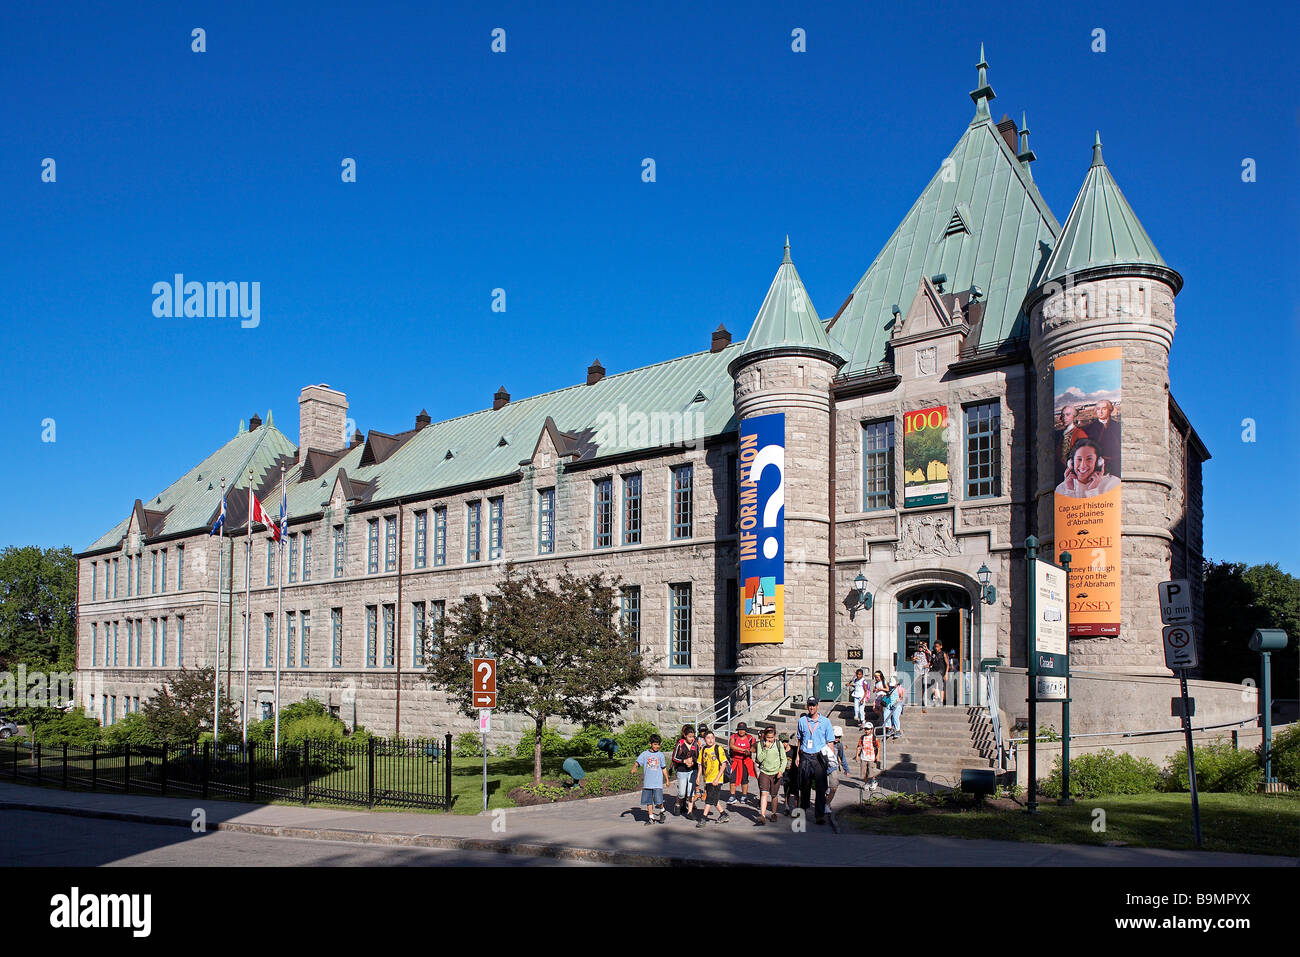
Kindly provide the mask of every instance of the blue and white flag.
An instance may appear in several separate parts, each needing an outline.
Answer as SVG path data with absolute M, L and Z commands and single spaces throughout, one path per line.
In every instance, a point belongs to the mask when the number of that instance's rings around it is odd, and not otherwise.
M 287 534 L 287 497 L 282 489 L 282 497 L 279 522 L 280 533 L 279 538 L 282 542 Z
M 226 518 L 226 498 L 223 490 L 220 511 L 216 521 L 210 531 L 209 535 L 216 535 L 222 532 Z

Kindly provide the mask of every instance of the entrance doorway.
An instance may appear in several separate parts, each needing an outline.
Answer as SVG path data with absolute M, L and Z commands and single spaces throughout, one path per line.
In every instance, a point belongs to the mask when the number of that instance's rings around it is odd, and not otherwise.
M 938 645 L 949 661 L 949 678 L 945 703 L 951 706 L 968 704 L 972 682 L 973 668 L 971 650 L 971 609 L 969 596 L 964 590 L 949 586 L 925 586 L 900 595 L 898 617 L 898 643 L 895 655 L 895 671 L 908 690 L 908 701 L 914 704 L 922 702 L 925 695 L 918 682 L 917 665 L 912 661 L 918 647 L 923 644 L 930 650 L 932 659 Z M 938 703 L 933 697 L 926 704 Z

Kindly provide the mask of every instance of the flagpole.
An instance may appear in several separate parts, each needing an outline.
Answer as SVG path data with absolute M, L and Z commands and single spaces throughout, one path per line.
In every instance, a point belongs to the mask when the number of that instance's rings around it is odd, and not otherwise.
M 242 734 L 244 745 L 247 746 L 249 675 L 249 637 L 250 622 L 249 605 L 251 598 L 251 551 L 253 499 L 253 470 L 249 469 L 249 473 L 246 548 L 246 596 L 244 610 L 243 664 L 244 672 L 242 721 Z
M 221 484 L 221 526 L 219 544 L 219 563 L 217 589 L 218 595 L 218 602 L 216 624 L 216 638 L 214 688 L 214 736 L 213 745 L 214 749 L 219 747 L 219 708 L 220 686 L 220 629 L 222 600 L 221 595 L 223 579 L 222 571 L 224 563 L 225 497 L 225 481 L 222 477 Z
M 275 667 L 274 688 L 274 742 L 275 754 L 279 756 L 279 731 L 281 646 L 281 630 L 283 625 L 282 602 L 282 593 L 284 573 L 283 553 L 284 549 L 284 513 L 286 500 L 285 479 L 285 467 L 281 466 L 281 490 L 282 494 L 280 526 L 277 531 L 278 546 L 277 555 L 277 598 Z

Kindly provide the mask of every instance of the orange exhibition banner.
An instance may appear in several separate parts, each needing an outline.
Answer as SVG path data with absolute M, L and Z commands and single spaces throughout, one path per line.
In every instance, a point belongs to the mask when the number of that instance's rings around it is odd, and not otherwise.
M 1054 365 L 1054 462 L 1056 483 L 1054 497 L 1054 554 L 1069 552 L 1072 558 L 1069 580 L 1069 637 L 1118 636 L 1120 629 L 1121 587 L 1121 519 L 1122 469 L 1120 436 L 1122 412 L 1121 351 L 1118 347 L 1083 351 L 1058 358 Z

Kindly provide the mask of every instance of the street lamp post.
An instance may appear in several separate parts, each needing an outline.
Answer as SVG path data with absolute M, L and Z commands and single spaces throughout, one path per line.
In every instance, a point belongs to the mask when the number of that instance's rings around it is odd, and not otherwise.
M 857 595 L 857 604 L 855 610 L 872 610 L 874 603 L 870 581 L 863 576 L 860 572 L 854 580 L 854 585 Z M 874 671 L 876 656 L 876 649 L 874 625 L 874 613 L 870 627 L 872 651 L 871 667 Z

